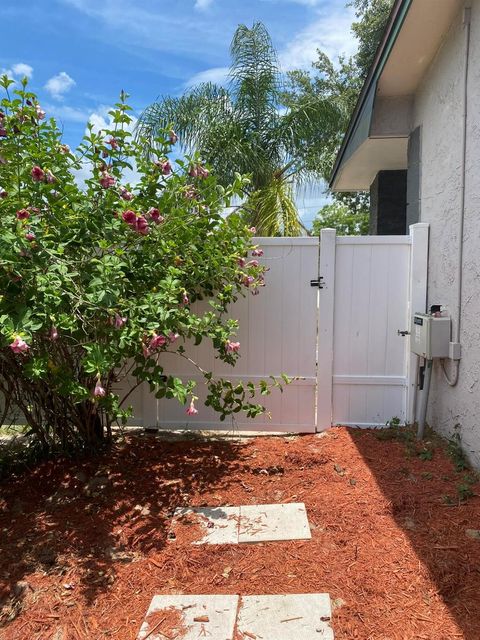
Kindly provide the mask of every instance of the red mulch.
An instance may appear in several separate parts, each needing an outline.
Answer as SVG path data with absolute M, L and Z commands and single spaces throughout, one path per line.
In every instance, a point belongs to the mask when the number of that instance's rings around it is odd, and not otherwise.
M 134 640 L 154 594 L 177 593 L 255 594 L 329 592 L 334 604 L 333 626 L 337 640 L 432 640 L 480 640 L 480 541 L 466 536 L 465 529 L 480 529 L 480 498 L 476 496 L 461 504 L 445 505 L 445 495 L 454 496 L 462 477 L 439 447 L 430 461 L 406 454 L 405 445 L 397 441 L 380 441 L 374 432 L 338 428 L 321 437 L 259 438 L 247 442 L 190 440 L 170 442 L 153 437 L 132 437 L 115 447 L 111 454 L 73 465 L 65 461 L 45 463 L 29 473 L 0 484 L 0 602 L 3 606 L 0 631 L 1 640 L 69 640 L 96 639 Z M 186 540 L 167 541 L 172 512 L 177 506 L 210 506 L 305 501 L 312 530 L 312 540 L 229 546 L 193 546 Z
M 169 640 L 172 640 L 178 637 L 183 637 L 188 630 L 188 628 L 185 623 L 184 615 L 181 610 L 174 607 L 154 611 L 145 618 L 148 625 L 148 629 L 145 635 L 142 634 L 142 640 L 146 640 L 150 637 L 160 634 Z

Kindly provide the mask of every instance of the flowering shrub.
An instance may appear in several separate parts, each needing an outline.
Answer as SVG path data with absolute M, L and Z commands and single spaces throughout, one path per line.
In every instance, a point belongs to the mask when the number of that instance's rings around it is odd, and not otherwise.
M 240 214 L 222 215 L 233 197 L 240 195 L 247 181 L 239 175 L 228 189 L 221 187 L 198 159 L 168 160 L 177 135 L 171 130 L 155 140 L 159 156 L 153 161 L 145 157 L 143 140 L 132 137 L 130 111 L 125 94 L 110 113 L 112 128 L 96 133 L 90 125 L 76 154 L 64 144 L 54 119 L 47 119 L 34 94 L 27 91 L 26 80 L 12 93 L 11 80 L 3 76 L 0 82 L 6 96 L 0 103 L 0 391 L 22 412 L 31 431 L 46 448 L 91 445 L 110 435 L 112 423 L 129 417 L 128 400 L 114 392 L 120 380 L 128 375 L 138 384 L 147 381 L 156 397 L 175 398 L 185 405 L 187 415 L 196 414 L 194 382 L 173 377 L 162 367 L 162 354 L 168 351 L 185 358 L 184 340 L 211 340 L 219 358 L 234 365 L 241 347 L 234 339 L 236 322 L 225 318 L 225 310 L 247 286 L 254 294 L 263 283 L 263 267 L 248 258 L 253 230 L 246 228 Z M 207 403 L 224 416 L 243 410 L 252 418 L 263 409 L 252 401 L 257 390 L 252 384 L 242 387 L 203 371 L 209 392 Z M 199 316 L 190 307 L 197 299 L 210 299 L 211 309 Z M 82 187 L 75 182 L 74 171 L 90 171 Z M 129 185 L 124 173 L 138 171 L 136 182 Z M 258 390 L 268 393 L 266 382 Z

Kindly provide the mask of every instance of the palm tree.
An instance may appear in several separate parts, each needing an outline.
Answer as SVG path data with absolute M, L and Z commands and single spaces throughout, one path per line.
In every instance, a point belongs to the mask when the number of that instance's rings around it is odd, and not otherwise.
M 154 140 L 161 131 L 173 125 L 183 149 L 190 154 L 196 151 L 212 167 L 220 182 L 226 184 L 232 181 L 236 172 L 251 175 L 251 180 L 244 205 L 249 224 L 256 226 L 258 235 L 273 236 L 281 235 L 298 236 L 304 232 L 294 200 L 295 190 L 298 186 L 321 178 L 321 172 L 307 169 L 304 161 L 309 143 L 330 135 L 329 123 L 335 121 L 334 114 L 335 106 L 316 97 L 310 101 L 305 100 L 294 110 L 284 109 L 281 102 L 282 78 L 277 57 L 265 25 L 256 22 L 251 29 L 242 24 L 236 30 L 231 45 L 231 63 L 228 89 L 211 83 L 202 83 L 178 98 L 166 97 L 148 107 L 139 120 L 138 135 L 148 140 L 150 151 L 156 150 Z

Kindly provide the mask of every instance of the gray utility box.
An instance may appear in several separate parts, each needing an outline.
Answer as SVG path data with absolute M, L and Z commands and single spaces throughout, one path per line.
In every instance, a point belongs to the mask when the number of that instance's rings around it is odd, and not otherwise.
M 451 333 L 451 321 L 450 317 L 435 317 L 427 314 L 419 313 L 415 313 L 412 320 L 411 335 L 411 351 L 416 354 L 428 360 L 435 358 L 449 358 L 449 345 Z

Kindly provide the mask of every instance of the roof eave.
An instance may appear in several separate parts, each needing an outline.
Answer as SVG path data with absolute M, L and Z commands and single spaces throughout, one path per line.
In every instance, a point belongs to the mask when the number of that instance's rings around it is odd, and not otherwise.
M 329 182 L 329 188 L 333 188 L 347 148 L 354 133 L 360 116 L 367 97 L 372 87 L 380 75 L 386 61 L 413 0 L 396 0 L 392 8 L 387 26 L 381 41 L 378 47 L 371 67 L 363 86 L 357 102 L 335 162 Z

